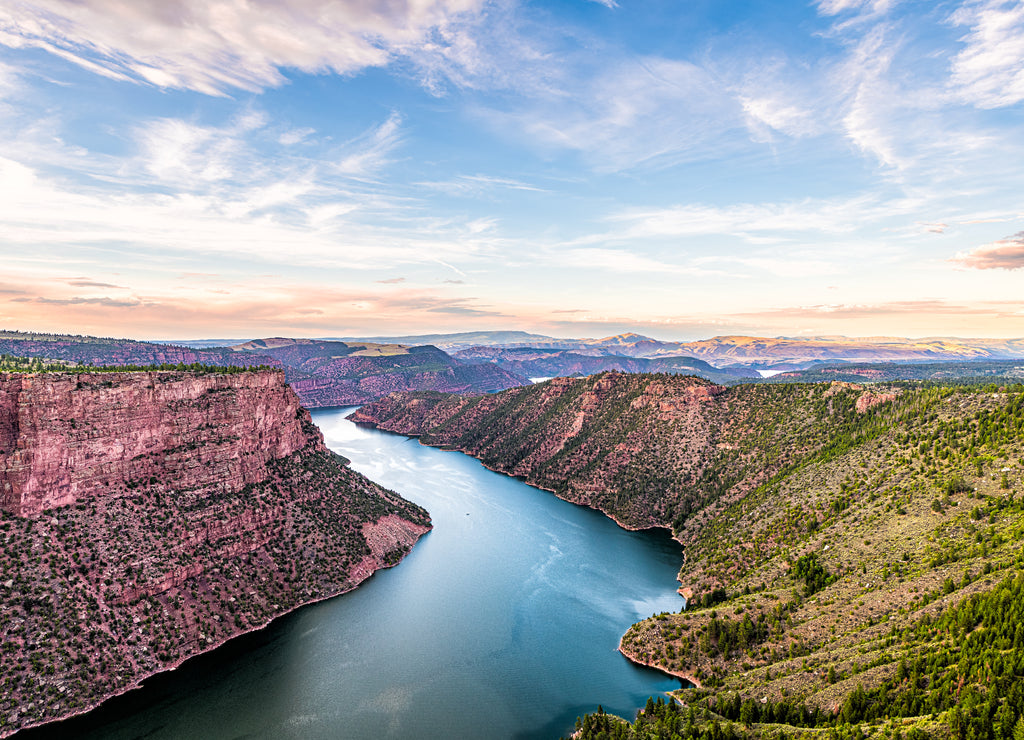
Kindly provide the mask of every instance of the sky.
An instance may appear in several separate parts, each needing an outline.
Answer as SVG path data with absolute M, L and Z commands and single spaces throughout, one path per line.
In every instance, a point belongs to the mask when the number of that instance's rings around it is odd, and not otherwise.
M 662 339 L 686 340 L 725 335 L 1024 337 L 1024 1 L 730 0 L 0 0 L 0 328 L 156 339 L 351 336 L 518 329 L 565 337 L 599 337 L 631 331 Z

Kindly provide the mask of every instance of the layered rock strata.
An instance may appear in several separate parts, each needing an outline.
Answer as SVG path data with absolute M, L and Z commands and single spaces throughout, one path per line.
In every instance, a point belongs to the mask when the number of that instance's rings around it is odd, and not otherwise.
M 0 734 L 87 710 L 104 699 L 138 685 L 142 679 L 264 624 L 295 607 L 350 590 L 377 569 L 395 564 L 430 526 L 428 513 L 352 471 L 330 450 L 278 370 L 219 375 L 170 372 L 0 375 L 0 610 Z
M 168 372 L 61 374 L 13 374 L 0 377 L 0 507 L 16 515 L 36 517 L 45 509 L 71 504 L 82 497 L 93 495 L 112 483 L 139 484 L 157 476 L 177 487 L 222 487 L 233 491 L 266 478 L 267 462 L 293 454 L 309 442 L 302 423 L 309 417 L 277 372 L 249 372 L 240 377 L 224 374 L 193 375 Z

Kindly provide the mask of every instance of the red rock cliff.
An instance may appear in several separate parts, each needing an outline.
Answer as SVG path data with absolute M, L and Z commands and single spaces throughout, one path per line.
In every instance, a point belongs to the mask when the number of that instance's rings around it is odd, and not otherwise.
M 205 487 L 213 484 L 231 491 L 267 478 L 266 461 L 291 455 L 309 442 L 301 421 L 309 416 L 277 370 L 232 374 L 194 374 L 165 372 L 15 375 L 0 375 L 0 507 L 18 516 L 37 516 L 44 510 L 72 503 L 85 496 L 95 495 L 115 483 L 148 481 L 154 477 L 178 487 Z
M 0 375 L 0 615 L 0 677 L 14 677 L 0 693 L 0 735 L 83 711 L 153 675 L 304 604 L 351 590 L 377 569 L 396 564 L 430 525 L 428 513 L 348 468 L 343 459 L 326 448 L 322 436 L 279 371 L 218 374 L 174 372 Z

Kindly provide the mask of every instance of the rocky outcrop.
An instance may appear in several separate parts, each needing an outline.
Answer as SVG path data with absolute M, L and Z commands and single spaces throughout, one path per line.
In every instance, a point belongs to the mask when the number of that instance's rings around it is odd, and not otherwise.
M 897 397 L 897 393 L 874 393 L 869 391 L 865 391 L 856 399 L 856 408 L 859 413 L 863 413 L 875 406 L 892 401 Z
M 159 672 L 304 604 L 348 591 L 379 568 L 394 565 L 430 526 L 428 513 L 349 469 L 344 460 L 326 448 L 321 435 L 278 370 L 226 374 L 166 372 L 0 375 L 0 484 L 4 493 L 0 517 L 0 685 L 0 735 L 85 710 Z

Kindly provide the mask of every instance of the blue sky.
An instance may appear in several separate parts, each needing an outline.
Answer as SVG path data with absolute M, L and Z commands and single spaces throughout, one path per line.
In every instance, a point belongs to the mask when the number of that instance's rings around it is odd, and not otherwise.
M 820 0 L 816 2 L 413 0 L 229 0 L 16 0 L 0 7 L 0 327 L 139 337 L 327 336 L 517 328 L 564 336 L 603 336 L 631 330 L 668 340 L 736 333 L 770 335 L 1024 336 L 1024 3 L 999 1 Z

